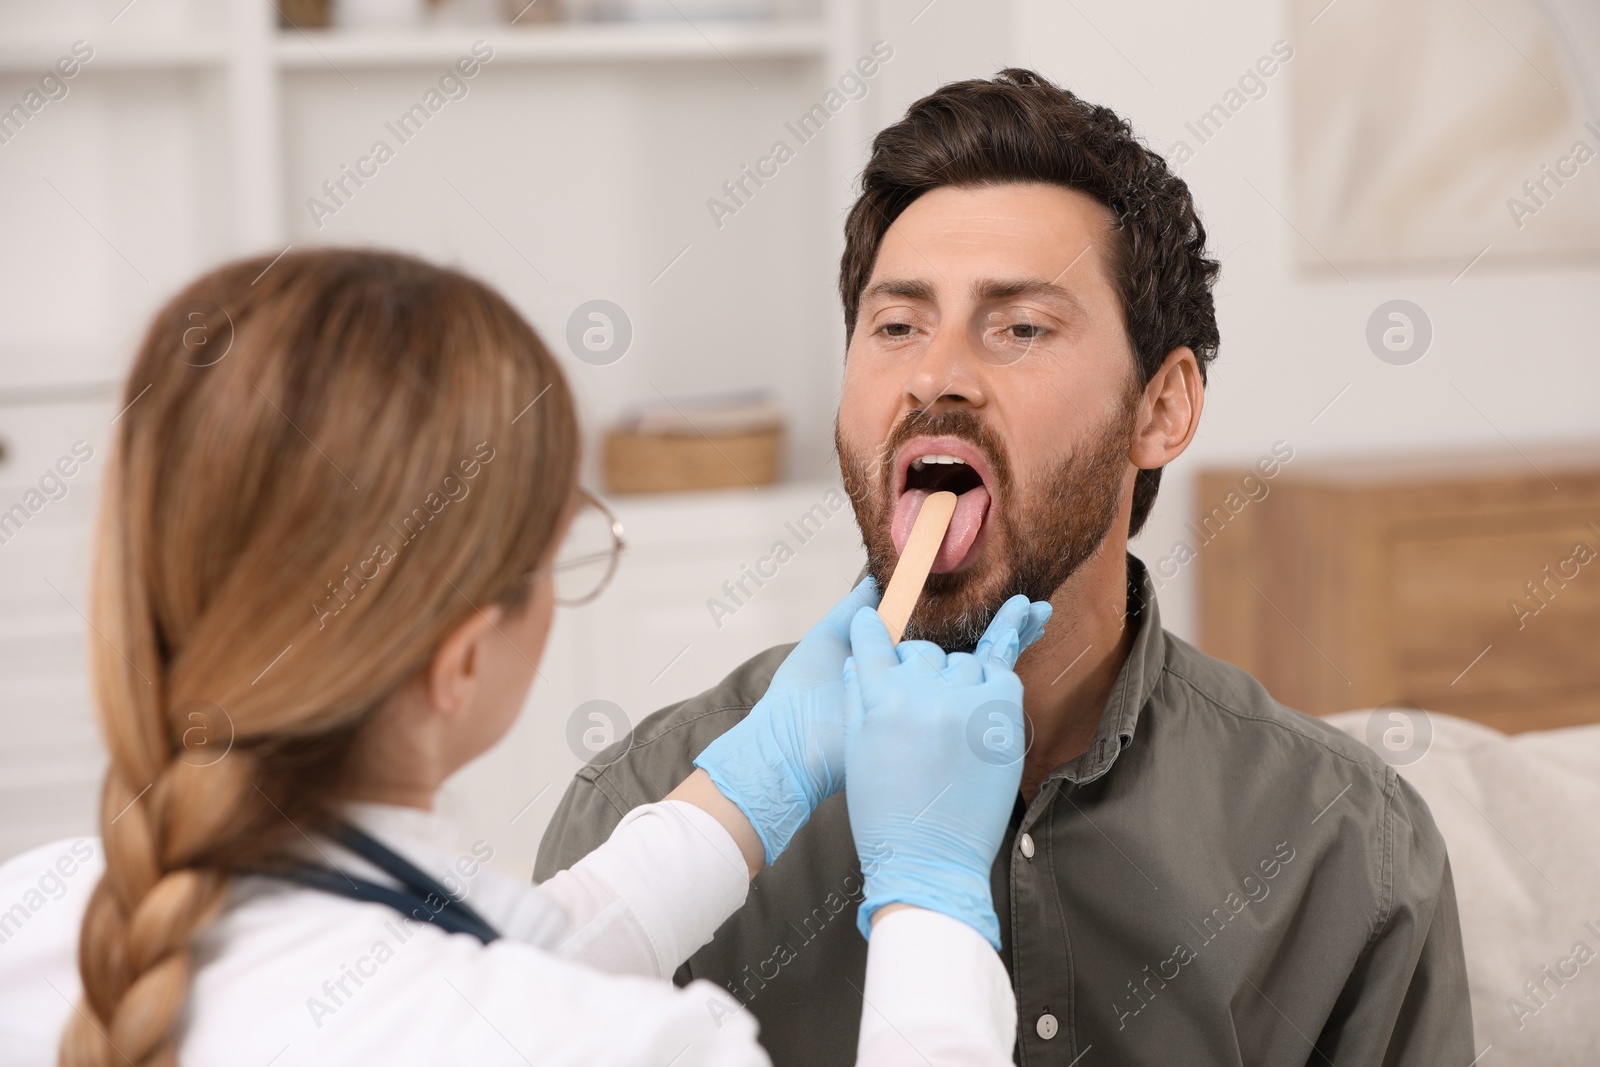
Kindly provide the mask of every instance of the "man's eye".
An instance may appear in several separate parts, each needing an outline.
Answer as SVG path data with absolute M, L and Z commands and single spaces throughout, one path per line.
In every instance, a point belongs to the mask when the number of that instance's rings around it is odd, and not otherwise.
M 1018 323 L 1009 328 L 1015 338 L 1023 340 L 1033 340 L 1042 337 L 1046 331 L 1042 326 L 1031 323 Z
M 887 336 L 896 338 L 900 338 L 909 336 L 913 329 L 911 325 L 906 323 L 889 323 L 882 327 L 882 332 Z

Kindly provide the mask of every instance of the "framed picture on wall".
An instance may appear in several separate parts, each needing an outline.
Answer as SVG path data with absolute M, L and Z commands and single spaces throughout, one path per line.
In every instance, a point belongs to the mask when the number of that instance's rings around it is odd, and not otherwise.
M 1580 0 L 1290 0 L 1295 42 L 1292 168 L 1296 220 L 1307 241 L 1298 245 L 1302 265 L 1309 268 L 1422 265 L 1458 271 L 1477 258 L 1509 260 L 1600 256 L 1600 5 Z

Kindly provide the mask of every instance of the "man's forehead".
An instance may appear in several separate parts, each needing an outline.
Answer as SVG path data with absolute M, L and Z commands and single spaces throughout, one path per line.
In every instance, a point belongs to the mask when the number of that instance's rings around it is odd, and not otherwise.
M 880 281 L 918 279 L 942 291 L 957 283 L 965 290 L 981 279 L 998 284 L 1027 281 L 1049 283 L 1070 291 L 1103 278 L 1098 247 L 1105 244 L 1111 221 L 1109 211 L 1088 195 L 1061 186 L 1038 184 L 1009 184 L 974 188 L 941 187 L 919 197 L 893 221 L 880 245 L 868 291 L 874 292 Z

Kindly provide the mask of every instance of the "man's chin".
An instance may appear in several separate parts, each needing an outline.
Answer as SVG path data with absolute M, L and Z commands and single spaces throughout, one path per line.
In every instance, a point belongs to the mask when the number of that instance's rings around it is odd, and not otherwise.
M 1005 575 L 986 574 L 982 570 L 971 569 L 930 576 L 905 633 L 905 639 L 925 640 L 937 644 L 947 652 L 972 651 L 999 609 L 1012 593 Z
M 956 616 L 945 616 L 927 621 L 913 620 L 908 626 L 903 636 L 904 640 L 930 641 L 948 653 L 963 652 L 973 652 L 999 606 L 989 609 L 982 609 Z

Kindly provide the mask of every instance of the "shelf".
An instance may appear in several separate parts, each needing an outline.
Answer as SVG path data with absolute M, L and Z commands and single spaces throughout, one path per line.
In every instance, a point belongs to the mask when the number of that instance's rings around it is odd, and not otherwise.
M 36 384 L 0 384 L 0 408 L 48 406 L 113 400 L 120 395 L 124 384 L 120 381 L 99 380 L 71 381 L 58 380 Z
M 93 41 L 94 57 L 81 65 L 80 73 L 90 74 L 105 71 L 185 70 L 224 66 L 229 60 L 227 44 L 221 37 L 182 36 L 178 37 L 106 42 L 102 39 Z M 15 73 L 37 76 L 53 66 L 60 57 L 69 51 L 70 39 L 64 37 L 47 40 L 0 40 L 0 73 Z
M 494 48 L 494 64 L 517 63 L 652 60 L 714 60 L 740 58 L 810 58 L 822 56 L 826 41 L 822 25 L 814 22 L 706 22 L 697 26 L 647 23 L 573 24 L 516 30 L 499 27 L 472 27 L 394 32 L 289 31 L 278 34 L 276 57 L 282 69 L 315 69 L 331 67 L 399 67 L 453 62 L 467 52 L 475 41 L 484 40 Z
M 705 22 L 697 26 L 643 23 L 575 24 L 514 30 L 498 26 L 462 26 L 410 31 L 285 31 L 278 33 L 273 52 L 279 67 L 288 70 L 401 67 L 454 62 L 481 39 L 493 46 L 497 63 L 520 63 L 655 60 L 706 60 L 745 58 L 812 58 L 821 56 L 826 45 L 823 26 L 814 22 Z M 95 44 L 95 57 L 83 66 L 83 72 L 203 69 L 228 65 L 232 57 L 227 41 L 219 37 L 194 36 Z M 59 40 L 0 41 L 0 73 L 38 74 L 50 68 L 65 50 Z

